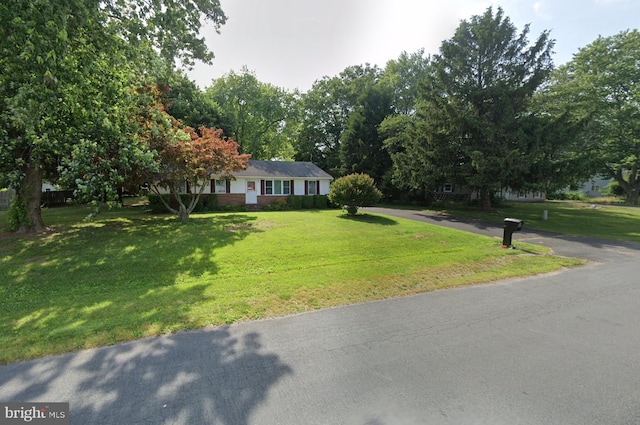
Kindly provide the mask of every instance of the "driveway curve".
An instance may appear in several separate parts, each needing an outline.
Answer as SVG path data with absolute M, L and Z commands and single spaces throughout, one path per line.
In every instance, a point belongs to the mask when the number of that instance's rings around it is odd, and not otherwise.
M 585 259 L 598 262 L 614 260 L 625 252 L 635 252 L 640 250 L 640 243 L 614 241 L 582 236 L 568 236 L 563 234 L 532 229 L 528 229 L 525 221 L 522 231 L 513 233 L 514 246 L 519 242 L 524 242 L 541 245 L 551 248 L 556 255 Z M 455 217 L 426 211 L 421 211 L 372 207 L 362 208 L 362 211 L 418 221 L 431 224 L 502 239 L 503 231 L 502 223 L 498 223 L 475 219 Z
M 640 423 L 640 280 L 637 275 L 640 246 L 524 230 L 514 239 L 547 245 L 558 254 L 591 259 L 587 266 L 530 278 L 434 292 L 414 296 L 311 312 L 289 317 L 174 334 L 0 367 L 0 402 L 70 402 L 70 424 L 212 424 L 235 425 L 258 424 L 514 424 L 611 425 Z M 432 216 L 420 212 L 375 209 L 367 211 L 422 221 L 501 238 L 501 225 Z

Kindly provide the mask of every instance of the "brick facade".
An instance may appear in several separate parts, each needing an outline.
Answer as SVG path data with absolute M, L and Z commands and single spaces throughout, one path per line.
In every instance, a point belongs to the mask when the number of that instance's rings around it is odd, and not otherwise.
M 246 204 L 245 194 L 217 194 L 218 205 L 223 206 L 223 205 L 240 206 Z
M 218 205 L 223 206 L 225 205 L 238 206 L 246 205 L 246 198 L 245 194 L 230 194 L 217 194 Z M 281 196 L 262 196 L 258 195 L 257 200 L 257 207 L 262 208 L 271 205 L 275 200 L 280 199 L 286 201 L 288 197 L 287 195 Z

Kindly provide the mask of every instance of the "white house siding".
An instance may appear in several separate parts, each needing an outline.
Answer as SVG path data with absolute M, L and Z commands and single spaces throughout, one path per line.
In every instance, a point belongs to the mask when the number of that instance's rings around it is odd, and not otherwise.
M 320 180 L 320 194 L 324 195 L 328 195 L 329 194 L 330 186 L 330 181 L 322 180 Z
M 522 192 L 507 190 L 503 190 L 502 195 L 503 199 L 512 201 L 527 202 L 537 202 L 544 201 L 545 197 L 544 193 L 539 191 L 529 192 Z

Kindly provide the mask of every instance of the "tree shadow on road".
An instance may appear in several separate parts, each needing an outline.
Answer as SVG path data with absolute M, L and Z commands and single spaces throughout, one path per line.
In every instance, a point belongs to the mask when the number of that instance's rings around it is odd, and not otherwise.
M 7 401 L 70 401 L 70 424 L 132 424 L 136 423 L 183 424 L 218 423 L 228 425 L 246 425 L 255 409 L 263 403 L 270 389 L 285 376 L 292 373 L 292 369 L 280 361 L 279 357 L 262 349 L 258 333 L 242 333 L 238 328 L 222 327 L 203 331 L 182 333 L 34 361 L 13 364 L 0 368 L 0 399 Z

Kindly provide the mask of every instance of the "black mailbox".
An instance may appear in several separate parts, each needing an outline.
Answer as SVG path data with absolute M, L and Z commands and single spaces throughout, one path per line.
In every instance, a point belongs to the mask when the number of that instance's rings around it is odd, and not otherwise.
M 512 234 L 517 231 L 521 231 L 523 226 L 523 220 L 511 218 L 504 218 L 504 231 L 503 238 L 502 247 L 507 248 L 512 245 Z

